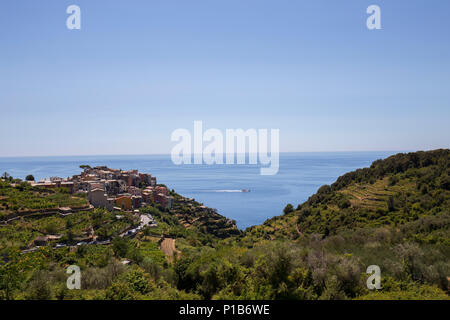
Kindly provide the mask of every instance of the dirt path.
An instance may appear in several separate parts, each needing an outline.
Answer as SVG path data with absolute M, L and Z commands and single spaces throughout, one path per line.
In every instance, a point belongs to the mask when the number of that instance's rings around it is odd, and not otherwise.
M 179 253 L 175 246 L 175 239 L 169 238 L 164 238 L 160 245 L 160 249 L 161 249 L 168 259 L 170 261 L 172 261 L 174 255 L 174 251 L 175 252 Z
M 297 223 L 296 224 L 296 230 L 299 236 L 303 236 L 303 234 L 299 229 L 299 227 Z

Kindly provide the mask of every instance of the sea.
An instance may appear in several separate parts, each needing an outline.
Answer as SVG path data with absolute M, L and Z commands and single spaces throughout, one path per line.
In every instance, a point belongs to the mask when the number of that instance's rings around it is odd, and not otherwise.
M 295 207 L 306 200 L 322 185 L 333 183 L 340 175 L 358 168 L 369 167 L 373 161 L 385 158 L 396 153 L 392 152 L 318 152 L 296 153 L 280 153 L 278 174 L 269 176 L 260 175 L 260 166 L 247 164 L 221 165 L 174 165 L 169 155 L 64 156 L 44 157 L 0 157 L 0 173 L 6 172 L 15 178 L 24 179 L 28 174 L 32 174 L 36 180 L 55 176 L 60 177 L 70 177 L 81 172 L 80 165 L 101 166 L 125 170 L 134 169 L 157 176 L 157 183 L 162 183 L 182 195 L 196 200 L 209 207 L 215 208 L 221 214 L 236 221 L 240 229 L 263 223 L 267 219 L 281 214 L 284 207 L 290 202 Z

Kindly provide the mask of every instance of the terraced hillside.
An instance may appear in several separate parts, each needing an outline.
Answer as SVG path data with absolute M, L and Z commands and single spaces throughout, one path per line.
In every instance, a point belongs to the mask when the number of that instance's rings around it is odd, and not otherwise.
M 173 216 L 174 214 L 180 225 L 187 229 L 195 229 L 205 234 L 209 234 L 223 239 L 232 236 L 240 235 L 241 231 L 236 227 L 236 222 L 221 215 L 213 208 L 209 208 L 194 200 L 186 198 L 172 191 L 171 194 L 174 198 L 174 204 L 170 211 Z
M 450 171 L 449 150 L 438 150 L 430 152 L 422 152 L 396 155 L 382 161 L 375 161 L 370 168 L 360 169 L 338 178 L 336 182 L 330 186 L 323 186 L 303 204 L 299 205 L 297 209 L 283 216 L 270 219 L 260 226 L 254 227 L 247 231 L 248 236 L 270 239 L 283 238 L 290 238 L 294 239 L 303 234 L 317 233 L 325 237 L 336 234 L 345 230 L 352 230 L 360 228 L 376 228 L 385 226 L 396 230 L 405 229 L 414 229 L 414 237 L 430 243 L 441 242 L 449 243 L 448 230 L 450 222 L 450 182 L 449 175 Z
M 89 206 L 87 198 L 80 194 L 76 195 L 72 195 L 62 188 L 55 190 L 48 190 L 38 187 L 31 187 L 28 183 L 24 182 L 16 184 L 11 184 L 7 182 L 0 180 L 0 220 L 6 220 L 15 216 L 25 214 L 29 214 L 52 210 L 56 210 L 61 207 L 83 208 Z

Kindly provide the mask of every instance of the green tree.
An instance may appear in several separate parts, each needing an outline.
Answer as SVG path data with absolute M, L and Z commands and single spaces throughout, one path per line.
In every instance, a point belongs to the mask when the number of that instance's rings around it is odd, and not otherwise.
M 28 298 L 34 300 L 50 300 L 52 297 L 52 293 L 51 288 L 49 283 L 49 279 L 48 275 L 41 271 L 42 272 L 37 272 L 30 284 L 27 294 Z
M 116 281 L 106 290 L 106 294 L 105 298 L 109 300 L 131 300 L 136 299 L 136 297 L 133 291 L 130 287 L 130 286 L 125 283 L 120 281 Z
M 118 237 L 113 239 L 112 244 L 114 253 L 116 256 L 117 257 L 125 257 L 127 254 L 129 250 L 129 244 L 127 240 L 124 238 Z
M 141 294 L 147 294 L 151 289 L 151 287 L 149 275 L 144 272 L 139 268 L 137 267 L 133 267 L 125 276 L 126 282 L 129 286 L 132 289 L 136 292 L 140 293 Z
M 20 256 L 19 252 L 13 251 L 9 256 L 10 261 L 8 263 L 1 265 L 0 263 L 0 299 L 10 300 L 14 299 L 14 292 L 21 287 L 20 286 L 24 279 L 24 273 L 17 261 L 18 261 Z
M 74 242 L 74 235 L 71 229 L 68 229 L 67 234 L 67 240 L 69 244 Z
M 34 176 L 30 174 L 31 175 L 27 175 L 25 179 L 27 181 L 35 181 L 35 180 Z
M 57 232 L 58 228 L 58 227 L 55 221 L 50 221 L 50 223 L 49 221 L 45 227 L 45 230 L 47 234 L 55 234 Z
M 338 203 L 338 207 L 341 209 L 345 209 L 350 207 L 351 205 L 350 201 L 346 198 L 341 198 L 343 199 L 340 199 Z
M 288 214 L 294 211 L 293 205 L 291 204 L 287 204 L 283 211 L 285 213 L 283 214 Z
M 387 204 L 388 208 L 388 211 L 391 212 L 395 210 L 395 205 L 394 198 L 391 196 L 389 196 Z

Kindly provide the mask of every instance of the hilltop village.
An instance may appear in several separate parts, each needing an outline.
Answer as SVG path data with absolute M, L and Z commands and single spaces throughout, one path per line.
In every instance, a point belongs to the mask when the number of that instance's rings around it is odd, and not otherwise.
M 95 208 L 103 208 L 110 211 L 117 210 L 135 210 L 152 203 L 158 204 L 165 208 L 171 209 L 174 197 L 169 196 L 169 191 L 167 187 L 161 185 L 157 185 L 156 178 L 150 174 L 144 173 L 139 173 L 138 170 L 130 170 L 126 171 L 117 169 L 112 169 L 105 166 L 100 166 L 92 168 L 89 166 L 81 166 L 84 170 L 81 174 L 75 175 L 71 178 L 64 178 L 55 177 L 31 183 L 31 186 L 49 188 L 66 188 L 71 193 L 86 193 L 90 204 Z

